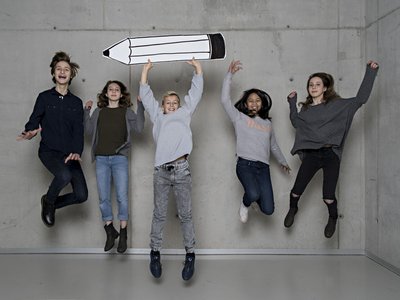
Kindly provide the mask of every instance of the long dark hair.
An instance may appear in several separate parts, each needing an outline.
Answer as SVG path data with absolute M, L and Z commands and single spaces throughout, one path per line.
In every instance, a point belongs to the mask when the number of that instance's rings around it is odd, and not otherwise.
M 306 110 L 309 106 L 309 105 L 313 103 L 313 100 L 311 96 L 308 91 L 309 84 L 311 79 L 315 77 L 321 78 L 324 88 L 325 86 L 326 90 L 323 94 L 324 105 L 333 100 L 341 97 L 338 95 L 334 89 L 334 81 L 333 76 L 327 73 L 322 72 L 318 72 L 318 73 L 311 74 L 308 79 L 306 88 L 307 90 L 308 96 L 306 97 L 306 101 L 300 103 Z
M 98 101 L 97 106 L 100 108 L 107 107 L 109 103 L 108 102 L 108 98 L 106 95 L 110 84 L 116 84 L 120 87 L 121 93 L 121 97 L 119 100 L 119 107 L 123 107 L 126 108 L 132 106 L 130 94 L 128 91 L 126 86 L 121 82 L 117 80 L 109 80 L 104 87 L 102 91 L 102 92 L 97 95 L 98 99 Z
M 250 94 L 254 93 L 258 95 L 262 101 L 262 106 L 259 112 L 258 113 L 259 117 L 263 119 L 271 119 L 269 116 L 269 112 L 271 108 L 272 104 L 272 101 L 270 96 L 264 91 L 259 89 L 253 88 L 248 90 L 244 91 L 242 97 L 236 102 L 234 106 L 241 112 L 251 117 L 253 117 L 253 116 L 249 114 L 249 110 L 247 109 L 246 104 L 247 100 L 250 95 Z

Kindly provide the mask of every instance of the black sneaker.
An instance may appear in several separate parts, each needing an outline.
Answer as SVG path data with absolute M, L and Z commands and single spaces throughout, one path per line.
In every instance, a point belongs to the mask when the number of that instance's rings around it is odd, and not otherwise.
M 156 278 L 160 278 L 162 273 L 162 266 L 160 260 L 160 252 L 151 250 L 150 255 L 150 270 L 152 275 Z
M 332 218 L 334 217 L 329 216 L 328 222 L 325 228 L 324 233 L 326 238 L 330 238 L 332 237 L 334 233 L 336 228 L 337 218 Z
M 187 253 L 185 259 L 184 266 L 182 272 L 182 279 L 186 281 L 191 279 L 194 273 L 195 258 L 195 254 L 193 253 Z
M 294 222 L 294 218 L 298 210 L 298 208 L 296 207 L 290 207 L 290 208 L 284 220 L 284 225 L 287 229 L 288 228 L 292 226 Z

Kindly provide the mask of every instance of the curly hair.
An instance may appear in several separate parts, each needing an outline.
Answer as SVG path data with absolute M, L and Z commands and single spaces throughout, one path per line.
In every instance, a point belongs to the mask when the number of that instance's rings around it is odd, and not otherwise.
M 303 106 L 303 109 L 307 109 L 313 102 L 312 96 L 309 94 L 308 90 L 309 84 L 311 79 L 316 77 L 320 78 L 326 90 L 323 94 L 324 105 L 331 101 L 335 99 L 340 98 L 339 94 L 334 90 L 334 81 L 333 76 L 327 73 L 322 72 L 318 72 L 310 75 L 307 81 L 307 85 L 306 87 L 308 94 L 307 98 L 306 96 L 306 101 L 298 103 Z
M 53 76 L 52 80 L 55 84 L 56 82 L 56 81 L 54 77 L 55 70 L 57 63 L 63 61 L 69 64 L 71 69 L 71 77 L 69 83 L 70 84 L 71 83 L 73 78 L 77 75 L 79 67 L 78 63 L 72 62 L 71 63 L 70 57 L 68 54 L 62 51 L 60 51 L 55 53 L 50 64 L 51 71 L 51 75 Z
M 108 97 L 106 95 L 110 84 L 116 84 L 120 87 L 121 93 L 121 97 L 119 100 L 119 107 L 123 107 L 126 108 L 132 106 L 131 97 L 129 92 L 128 91 L 126 86 L 121 82 L 117 80 L 109 80 L 106 84 L 102 90 L 102 92 L 97 95 L 98 100 L 97 105 L 100 108 L 107 107 L 109 103 L 108 101 Z
M 272 104 L 272 102 L 271 97 L 264 91 L 259 89 L 253 88 L 248 90 L 244 91 L 242 97 L 236 102 L 234 106 L 241 112 L 251 117 L 254 115 L 250 115 L 246 105 L 248 97 L 253 93 L 254 93 L 258 95 L 262 101 L 262 106 L 259 112 L 258 113 L 259 117 L 263 119 L 271 119 L 269 116 L 269 112 L 271 108 Z

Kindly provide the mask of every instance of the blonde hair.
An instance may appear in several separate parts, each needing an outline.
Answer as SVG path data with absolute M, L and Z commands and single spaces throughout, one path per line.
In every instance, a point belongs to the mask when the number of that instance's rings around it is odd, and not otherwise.
M 178 99 L 178 103 L 180 106 L 180 98 L 178 94 L 174 91 L 170 90 L 172 91 L 167 91 L 163 94 L 162 99 L 162 104 L 164 104 L 164 101 L 166 97 L 171 96 L 176 96 Z

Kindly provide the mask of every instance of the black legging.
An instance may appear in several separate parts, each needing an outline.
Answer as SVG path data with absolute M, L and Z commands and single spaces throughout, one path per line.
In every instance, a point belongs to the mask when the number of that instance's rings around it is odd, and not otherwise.
M 323 200 L 336 200 L 335 193 L 339 174 L 340 164 L 340 160 L 330 147 L 326 147 L 315 150 L 304 150 L 304 157 L 296 178 L 295 183 L 291 192 L 297 196 L 301 196 L 309 183 L 317 171 L 322 168 L 323 170 Z

